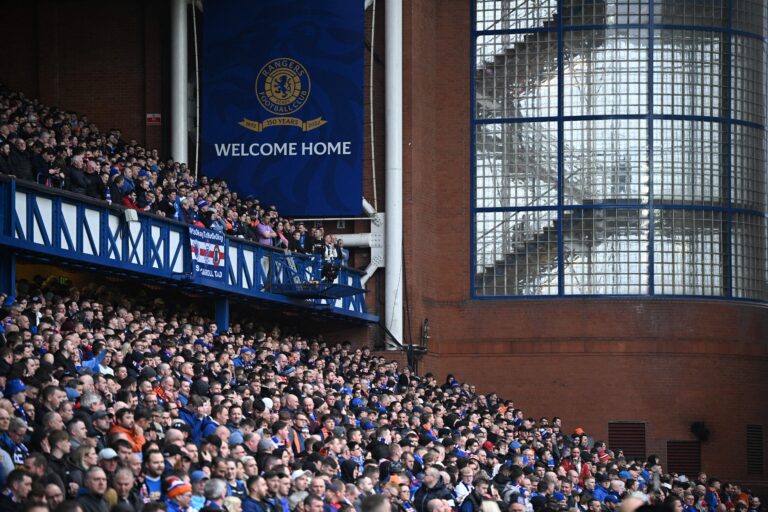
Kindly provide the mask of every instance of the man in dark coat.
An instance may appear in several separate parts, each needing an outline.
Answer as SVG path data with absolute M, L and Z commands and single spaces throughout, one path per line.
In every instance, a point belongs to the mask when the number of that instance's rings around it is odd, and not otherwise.
M 134 512 L 139 512 L 143 509 L 144 503 L 138 492 L 134 487 L 134 476 L 132 472 L 129 468 L 125 467 L 117 470 L 112 479 L 112 483 L 117 495 L 117 504 L 127 504 Z
M 84 167 L 85 172 L 84 177 L 87 184 L 86 189 L 86 194 L 90 197 L 96 199 L 100 199 L 101 197 L 100 187 L 101 179 L 99 175 L 99 168 L 97 164 L 94 160 L 89 160 Z
M 14 175 L 19 179 L 31 181 L 35 181 L 35 178 L 30 156 L 27 150 L 26 143 L 21 137 L 15 139 L 14 143 L 11 149 L 11 153 L 9 157 L 9 162 Z
M 80 495 L 77 499 L 84 512 L 109 512 L 110 508 L 103 496 L 107 489 L 107 477 L 105 472 L 100 466 L 92 466 L 87 472 L 85 477 L 84 484 L 86 492 Z
M 85 176 L 84 171 L 84 164 L 82 155 L 77 155 L 72 158 L 71 163 L 66 172 L 68 180 L 67 188 L 72 192 L 85 195 L 88 187 L 88 181 Z
M 166 197 L 158 203 L 158 210 L 163 212 L 166 218 L 175 219 L 177 213 L 175 205 L 176 197 L 176 190 L 172 189 L 168 189 L 166 192 Z
M 21 511 L 32 486 L 32 478 L 25 470 L 17 469 L 10 472 L 6 479 L 6 486 L 0 494 L 0 510 L 10 512 Z
M 452 493 L 445 485 L 439 471 L 435 468 L 430 467 L 425 471 L 425 475 L 421 487 L 417 490 L 413 500 L 413 504 L 416 512 L 428 512 L 427 504 L 431 501 L 437 499 L 449 500 L 453 499 Z

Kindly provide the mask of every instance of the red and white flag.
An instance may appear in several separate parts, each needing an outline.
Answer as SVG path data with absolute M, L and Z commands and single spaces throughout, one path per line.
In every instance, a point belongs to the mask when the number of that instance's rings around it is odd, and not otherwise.
M 191 251 L 194 260 L 200 264 L 214 266 L 216 267 L 223 266 L 225 258 L 223 246 L 205 241 L 192 239 L 191 242 Z

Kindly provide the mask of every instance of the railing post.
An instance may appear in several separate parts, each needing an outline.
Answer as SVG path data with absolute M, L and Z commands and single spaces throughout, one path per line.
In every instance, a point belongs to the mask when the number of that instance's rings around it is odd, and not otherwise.
M 0 181 L 0 198 L 2 198 L 2 203 L 0 203 L 0 234 L 9 237 L 14 237 L 15 196 L 15 182 L 9 179 L 9 180 Z
M 6 248 L 6 249 L 0 252 L 0 293 L 3 293 L 7 295 L 15 295 L 16 271 L 16 256 L 14 252 Z
M 0 206 L 0 226 L 1 234 L 10 238 L 14 237 L 15 195 L 15 183 L 12 179 L 4 182 L 0 182 L 0 196 L 3 200 Z M 7 248 L 0 251 L 0 292 L 9 295 L 15 294 L 16 270 L 16 258 L 15 253 Z
M 229 309 L 229 300 L 225 297 L 217 297 L 215 300 L 215 321 L 218 328 L 218 332 L 225 332 L 229 327 L 230 312 Z
M 267 255 L 269 263 L 265 286 L 264 290 L 271 293 L 273 281 L 273 277 L 275 274 L 275 267 L 274 254 L 270 251 L 266 251 L 262 249 L 263 253 Z

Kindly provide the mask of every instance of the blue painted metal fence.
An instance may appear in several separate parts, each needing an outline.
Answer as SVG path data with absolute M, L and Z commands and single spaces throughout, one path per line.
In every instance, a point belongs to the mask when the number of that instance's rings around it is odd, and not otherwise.
M 347 297 L 304 300 L 289 297 L 270 291 L 300 279 L 309 282 L 318 279 L 322 262 L 317 255 L 291 254 L 232 237 L 226 237 L 226 282 L 218 285 L 202 279 L 191 271 L 190 241 L 187 225 L 139 211 L 137 221 L 125 221 L 124 209 L 65 192 L 0 177 L 0 246 L 24 256 L 104 269 L 119 275 L 132 274 L 150 276 L 160 281 L 214 293 L 289 305 L 366 321 L 378 321 L 377 317 L 367 313 L 361 281 L 362 272 L 343 266 L 335 283 L 359 289 L 359 293 Z

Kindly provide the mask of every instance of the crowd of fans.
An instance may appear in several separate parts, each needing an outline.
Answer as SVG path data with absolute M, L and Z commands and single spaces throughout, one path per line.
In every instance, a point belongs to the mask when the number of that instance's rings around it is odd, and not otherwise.
M 603 512 L 651 509 L 673 512 L 761 512 L 760 500 L 748 490 L 702 475 L 665 474 L 655 455 L 639 461 L 612 451 L 580 429 L 564 433 L 560 418 L 531 418 L 495 393 L 483 394 L 449 376 L 442 383 L 346 343 L 332 345 L 250 322 L 217 327 L 193 308 L 169 307 L 162 300 L 123 296 L 104 288 L 77 289 L 58 278 L 18 283 L 16 296 L 0 295 L 0 512 L 21 510 L 39 512 L 180 511 L 279 512 Z M 0 173 L 296 252 L 320 253 L 326 261 L 349 256 L 321 227 L 308 230 L 251 197 L 241 198 L 221 180 L 194 179 L 187 166 L 124 139 L 117 128 L 103 133 L 84 116 L 46 106 L 0 87 Z
M 186 309 L 136 294 L 129 298 L 107 288 L 76 289 L 64 279 L 19 281 L 16 296 L 0 296 L 0 389 L 0 511 L 96 511 L 363 512 L 611 512 L 656 508 L 674 512 L 761 511 L 759 499 L 748 490 L 702 475 L 665 474 L 655 455 L 639 461 L 614 452 L 579 428 L 565 433 L 560 418 L 531 418 L 495 393 L 483 394 L 449 376 L 442 383 L 429 374 L 422 376 L 346 342 L 336 345 L 244 321 L 226 329 L 210 322 L 191 306 Z
M 252 196 L 242 198 L 228 188 L 224 180 L 210 180 L 204 176 L 197 181 L 186 164 L 169 159 L 163 160 L 156 149 L 145 149 L 134 140 L 125 141 L 119 128 L 103 132 L 85 116 L 44 105 L 0 85 L 0 174 L 79 194 L 118 205 L 258 242 L 265 245 L 300 253 L 322 253 L 324 244 L 338 245 L 333 235 L 325 235 L 322 226 L 307 228 L 304 224 L 282 217 L 274 205 L 264 205 Z

